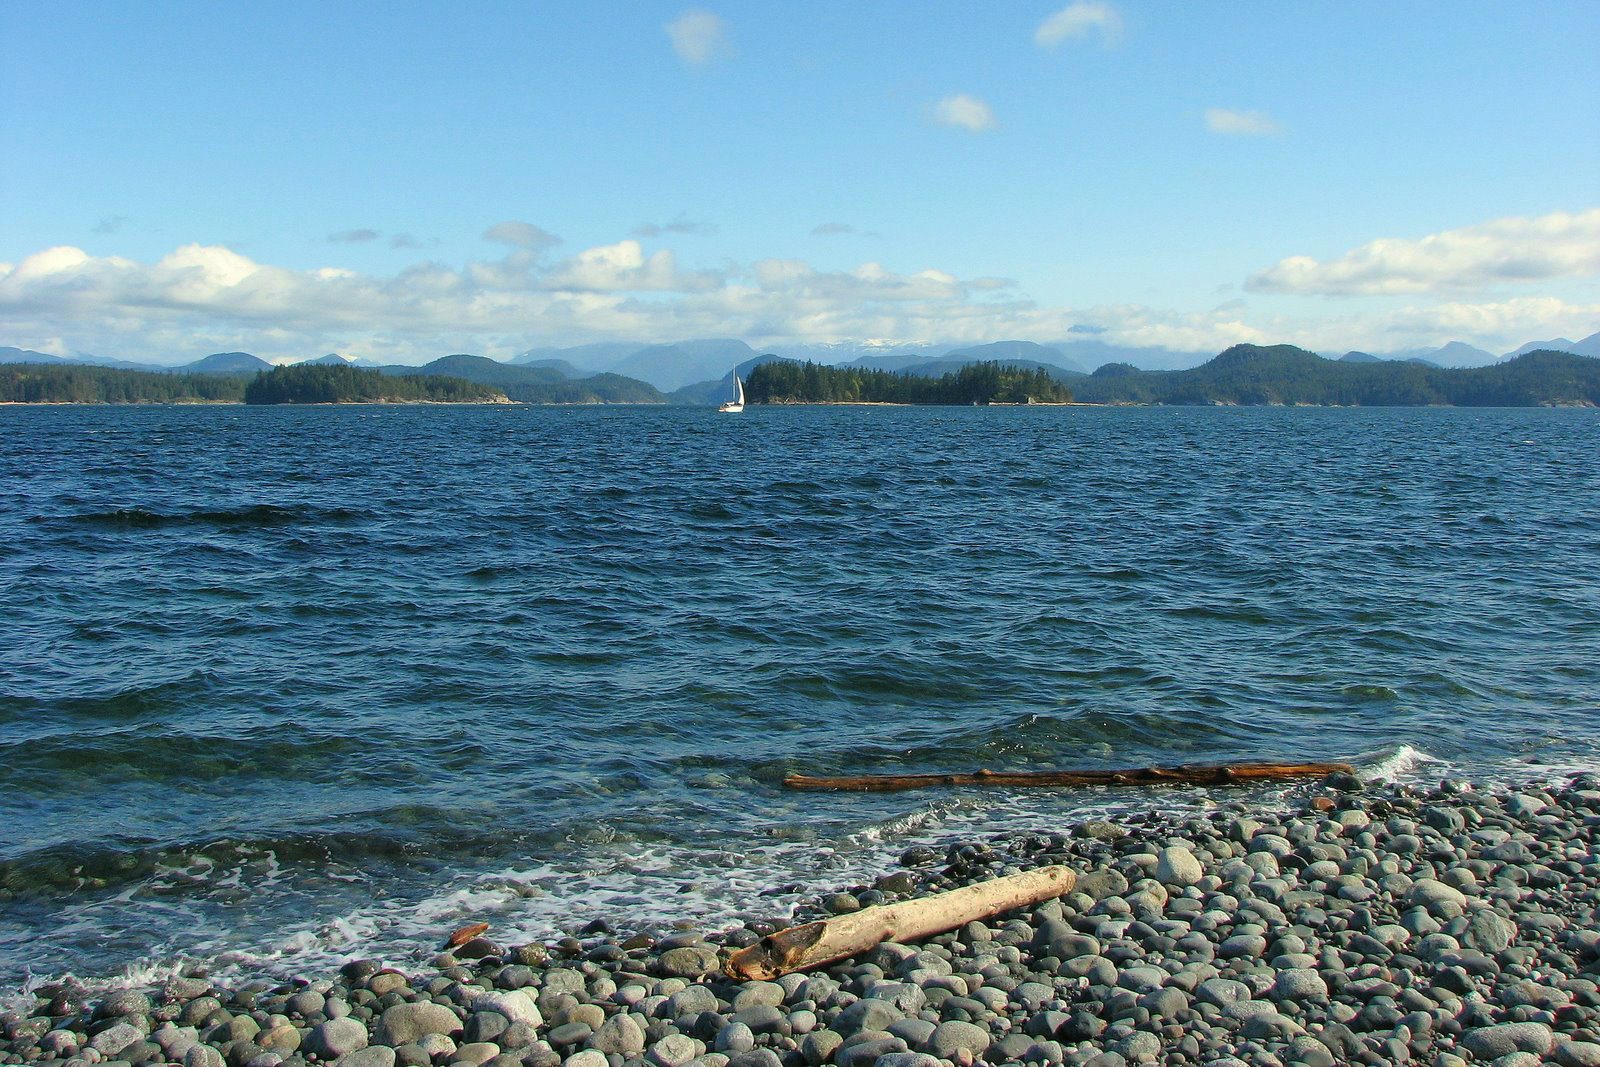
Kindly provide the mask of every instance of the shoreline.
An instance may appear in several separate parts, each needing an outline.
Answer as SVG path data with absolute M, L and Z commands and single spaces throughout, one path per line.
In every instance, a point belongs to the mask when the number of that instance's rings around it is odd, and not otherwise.
M 1050 832 L 1010 831 L 941 848 L 914 846 L 874 882 L 822 895 L 794 921 L 956 887 L 1017 870 L 1063 862 L 1080 876 L 1076 890 L 1060 900 L 962 927 L 914 946 L 882 945 L 864 957 L 772 983 L 737 983 L 720 976 L 721 956 L 772 931 L 760 920 L 729 931 L 650 936 L 595 923 L 553 945 L 495 945 L 492 928 L 410 976 L 354 960 L 338 974 L 216 988 L 198 973 L 91 1001 L 69 981 L 42 985 L 29 1012 L 0 1016 L 0 1061 L 66 1065 L 183 1063 L 187 1067 L 397 1067 L 455 1064 L 498 1067 L 690 1067 L 968 1067 L 975 1062 L 1111 1067 L 1133 1063 L 1437 1063 L 1600 1063 L 1600 858 L 1600 775 L 1581 772 L 1558 786 L 1365 786 L 1345 775 L 1305 789 L 1292 809 L 1266 813 L 1237 802 L 1188 818 L 1149 812 Z

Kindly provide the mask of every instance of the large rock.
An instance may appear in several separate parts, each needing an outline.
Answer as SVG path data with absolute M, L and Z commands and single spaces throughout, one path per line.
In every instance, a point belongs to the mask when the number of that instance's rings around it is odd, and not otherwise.
M 183 1058 L 184 1067 L 225 1067 L 225 1062 L 220 1052 L 215 1048 L 206 1044 L 196 1044 L 189 1049 Z
M 366 1027 L 360 1022 L 351 1018 L 341 1018 L 328 1021 L 312 1028 L 303 1043 L 307 1051 L 327 1061 L 331 1061 L 366 1047 L 369 1043 L 369 1036 Z M 380 1042 L 384 1044 L 406 1043 L 402 1042 Z
M 936 1057 L 953 1060 L 960 1050 L 966 1050 L 974 1059 L 981 1058 L 988 1048 L 991 1040 L 989 1032 L 983 1028 L 973 1024 L 959 1021 L 946 1021 L 936 1026 L 927 1041 L 927 1049 Z
M 423 1036 L 431 1034 L 448 1035 L 458 1033 L 463 1029 L 462 1021 L 453 1011 L 439 1004 L 424 1001 L 394 1005 L 384 1011 L 374 1031 L 376 1043 L 393 1047 L 418 1042 Z
M 619 1014 L 607 1020 L 588 1040 L 593 1049 L 605 1054 L 616 1054 L 626 1057 L 636 1057 L 643 1053 L 646 1042 L 644 1033 L 631 1015 Z
M 1099 900 L 1109 896 L 1116 896 L 1127 892 L 1129 885 L 1126 877 L 1114 869 L 1107 868 L 1087 872 L 1079 876 L 1074 887 L 1074 891 L 1085 895 L 1095 900 Z
M 1190 849 L 1177 846 L 1160 849 L 1154 875 L 1155 879 L 1164 885 L 1179 886 L 1194 886 L 1203 878 L 1204 870 L 1202 864 Z
M 1541 1056 L 1547 1055 L 1553 1043 L 1553 1032 L 1543 1023 L 1524 1022 L 1499 1024 L 1467 1031 L 1461 1038 L 1460 1044 L 1480 1060 L 1491 1061 L 1515 1052 L 1529 1052 Z
M 696 979 L 717 971 L 719 967 L 719 960 L 716 950 L 707 946 L 686 946 L 669 950 L 659 955 L 658 966 L 660 971 L 664 976 Z
M 1441 904 L 1452 904 L 1459 908 L 1465 908 L 1468 899 L 1459 890 L 1442 882 L 1431 879 L 1419 879 L 1411 888 L 1406 901 L 1411 905 L 1432 909 Z
M 647 1060 L 658 1067 L 684 1067 L 697 1056 L 698 1051 L 695 1040 L 681 1034 L 670 1034 L 651 1046 L 646 1055 Z
M 395 1067 L 397 1057 L 394 1049 L 380 1045 L 361 1049 L 347 1054 L 337 1061 L 336 1067 Z
M 1292 968 L 1279 972 L 1274 983 L 1274 992 L 1276 996 L 1295 1001 L 1325 999 L 1328 995 L 1328 986 L 1319 972 L 1311 968 Z
M 89 1047 L 108 1060 L 116 1058 L 117 1054 L 132 1045 L 143 1040 L 146 1035 L 142 1029 L 128 1022 L 118 1022 L 95 1035 L 89 1042 Z
M 498 1013 L 512 1023 L 523 1022 L 535 1026 L 541 1025 L 544 1020 L 535 1000 L 527 991 L 519 989 L 510 991 L 490 991 L 479 994 L 472 999 L 473 1011 L 490 1011 Z
M 870 998 L 866 998 L 851 1004 L 840 1013 L 834 1025 L 842 1033 L 847 1035 L 862 1031 L 883 1031 L 892 1023 L 904 1017 L 904 1013 L 889 1001 Z
M 95 1013 L 95 1017 L 101 1019 L 137 1015 L 146 1015 L 151 1011 L 152 1005 L 149 997 L 143 993 L 133 990 L 124 990 L 113 994 L 101 1002 Z
M 1468 916 L 1466 929 L 1459 938 L 1462 945 L 1485 953 L 1494 954 L 1501 952 L 1510 946 L 1517 934 L 1517 927 L 1512 921 L 1489 909 L 1480 909 Z

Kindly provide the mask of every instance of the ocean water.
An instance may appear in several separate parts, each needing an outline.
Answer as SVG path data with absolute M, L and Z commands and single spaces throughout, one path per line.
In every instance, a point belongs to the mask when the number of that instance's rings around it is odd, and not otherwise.
M 1600 763 L 1600 416 L 1574 410 L 992 409 L 784 408 L 728 416 L 702 410 L 400 407 L 282 408 L 4 408 L 0 452 L 0 991 L 61 973 L 112 981 L 195 964 L 223 974 L 315 973 L 355 954 L 414 963 L 456 925 L 482 918 L 503 941 L 556 936 L 598 916 L 631 930 L 785 915 L 803 894 L 882 874 L 908 844 L 1021 828 L 1060 828 L 1095 811 L 1273 801 L 1275 791 L 938 791 L 874 796 L 785 792 L 783 774 L 1137 765 L 1246 759 L 1355 759 L 1376 773 L 1511 780 Z

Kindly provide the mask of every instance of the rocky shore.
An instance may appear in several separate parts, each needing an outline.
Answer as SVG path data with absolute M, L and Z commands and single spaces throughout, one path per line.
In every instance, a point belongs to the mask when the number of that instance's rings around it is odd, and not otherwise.
M 917 945 L 883 944 L 864 957 L 776 982 L 731 982 L 720 970 L 727 953 L 776 928 L 765 922 L 718 934 L 614 932 L 598 922 L 553 945 L 502 946 L 480 936 L 435 959 L 427 973 L 407 974 L 356 960 L 331 979 L 218 987 L 198 974 L 88 1002 L 70 983 L 39 988 L 31 1011 L 0 1016 L 0 1063 L 116 1067 L 432 1067 L 972 1067 L 973 1063 L 1115 1067 L 1128 1064 L 1292 1065 L 1395 1064 L 1600 1065 L 1600 775 L 1579 775 L 1552 789 L 1499 790 L 1446 782 L 1435 790 L 1364 786 L 1346 775 L 1308 790 L 1299 809 L 1270 816 L 1235 807 L 1182 821 L 1151 814 L 905 853 L 902 870 L 818 900 L 817 909 L 839 912 L 1057 862 L 1080 873 L 1074 893 L 1033 910 L 989 918 Z

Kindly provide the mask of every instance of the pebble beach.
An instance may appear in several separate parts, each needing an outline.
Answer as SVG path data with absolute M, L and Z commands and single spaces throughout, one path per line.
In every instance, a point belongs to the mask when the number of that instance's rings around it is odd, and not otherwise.
M 1073 893 L 1037 907 L 989 917 L 917 944 L 883 943 L 866 955 L 773 982 L 736 982 L 723 974 L 727 955 L 783 925 L 788 916 L 725 930 L 626 931 L 594 921 L 552 944 L 499 945 L 491 929 L 437 956 L 421 974 L 354 958 L 336 974 L 218 986 L 198 972 L 92 999 L 72 981 L 36 986 L 0 1019 L 0 1063 L 118 1067 L 820 1067 L 969 1067 L 973 1064 L 1106 1067 L 1140 1064 L 1284 1065 L 1393 1064 L 1600 1065 L 1600 775 L 1582 773 L 1552 786 L 1482 787 L 1447 780 L 1429 789 L 1333 776 L 1270 815 L 1235 805 L 1184 818 L 1148 813 L 910 850 L 875 882 L 818 894 L 793 922 L 932 893 L 1047 864 L 1064 864 L 1079 874 Z

